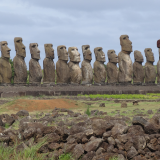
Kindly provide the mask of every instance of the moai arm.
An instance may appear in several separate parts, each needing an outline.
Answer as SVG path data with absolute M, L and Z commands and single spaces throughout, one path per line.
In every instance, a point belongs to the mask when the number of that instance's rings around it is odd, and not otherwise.
M 0 83 L 2 83 L 2 79 L 1 70 L 1 66 L 0 68 Z

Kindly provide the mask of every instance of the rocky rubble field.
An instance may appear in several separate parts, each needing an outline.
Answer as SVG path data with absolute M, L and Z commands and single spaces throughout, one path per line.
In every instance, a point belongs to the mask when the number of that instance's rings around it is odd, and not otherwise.
M 73 160 L 107 160 L 112 159 L 123 160 L 127 159 L 140 160 L 144 160 L 149 159 L 156 160 L 160 159 L 160 118 L 159 109 L 157 112 L 151 119 L 140 116 L 135 116 L 132 120 L 126 116 L 116 116 L 114 117 L 108 116 L 106 112 L 95 110 L 91 110 L 91 117 L 86 114 L 76 113 L 68 109 L 64 109 L 56 108 L 53 111 L 45 114 L 43 113 L 38 113 L 34 115 L 29 115 L 28 111 L 22 110 L 15 114 L 7 115 L 9 114 L 4 114 L 0 115 L 0 143 L 3 148 L 16 147 L 16 153 L 21 152 L 26 149 L 31 147 L 36 144 L 44 140 L 46 140 L 44 144 L 38 148 L 37 153 L 45 156 L 45 160 L 55 159 L 59 159 L 60 155 L 70 153 Z

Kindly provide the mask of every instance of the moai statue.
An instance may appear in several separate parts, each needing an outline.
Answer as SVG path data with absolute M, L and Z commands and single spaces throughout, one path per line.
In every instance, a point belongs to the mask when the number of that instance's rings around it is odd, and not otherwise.
M 132 43 L 129 39 L 129 36 L 127 35 L 121 35 L 120 38 L 121 51 L 118 55 L 119 67 L 119 83 L 131 83 L 132 79 L 133 71 L 132 60 L 131 62 L 130 54 L 132 51 Z
M 140 51 L 136 50 L 134 52 L 134 56 L 135 62 L 133 64 L 133 83 L 136 84 L 140 84 L 144 83 L 145 73 L 144 69 L 142 65 L 142 63 L 144 60 L 142 55 Z
M 78 48 L 76 47 L 69 47 L 68 51 L 70 59 L 70 62 L 68 63 L 69 67 L 70 77 L 70 83 L 73 84 L 80 84 L 82 79 L 82 72 L 79 66 L 79 62 L 81 61 L 80 57 L 80 53 L 78 52 Z
M 81 65 L 82 71 L 82 84 L 92 84 L 93 82 L 93 71 L 92 67 L 90 63 L 92 59 L 92 54 L 90 50 L 90 46 L 88 45 L 82 45 L 82 49 L 83 55 L 84 60 L 83 60 Z
M 66 49 L 66 46 L 62 45 L 61 45 L 57 47 L 58 60 L 56 64 L 56 70 L 57 78 L 56 80 L 57 84 L 68 84 L 69 82 L 70 75 L 69 74 L 69 67 L 67 63 L 68 61 L 68 53 Z
M 157 46 L 159 49 L 158 48 L 159 52 L 159 60 L 157 64 L 157 83 L 160 84 L 160 40 L 157 41 Z
M 11 49 L 9 48 L 8 47 L 8 43 L 5 41 L 4 41 L 0 42 L 1 57 L 0 60 L 0 83 L 11 83 L 12 74 L 11 65 L 9 61 L 10 57 L 10 53 Z
M 156 70 L 154 64 L 153 66 L 154 60 L 154 56 L 151 48 L 147 48 L 144 50 L 147 62 L 145 64 L 145 83 L 150 83 L 154 84 L 156 79 Z
M 43 71 L 44 75 L 43 79 L 43 83 L 55 84 L 55 65 L 53 60 L 54 58 L 54 52 L 53 45 L 51 44 L 44 44 L 45 51 L 46 57 L 43 62 Z
M 29 82 L 33 84 L 35 83 L 36 84 L 41 83 L 42 76 L 42 72 L 41 67 L 38 61 L 39 61 L 40 57 L 40 50 L 38 48 L 38 44 L 36 43 L 30 43 L 29 47 L 30 49 L 31 56 L 31 60 L 29 62 Z
M 100 84 L 98 85 L 103 84 L 105 84 L 106 76 L 106 70 L 104 64 L 105 60 L 106 61 L 104 52 L 102 51 L 102 47 L 96 47 L 94 50 L 96 61 L 94 63 L 94 84 Z
M 107 54 L 108 56 L 108 61 L 110 62 L 108 62 L 106 67 L 107 71 L 107 83 L 110 84 L 114 84 L 118 83 L 118 69 L 117 65 L 118 61 L 118 57 L 115 52 L 115 50 L 108 50 Z
M 22 38 L 20 37 L 15 37 L 14 39 L 14 43 L 15 47 L 16 55 L 13 60 L 14 70 L 15 71 L 14 76 L 14 83 L 23 84 L 25 84 L 27 81 L 27 68 L 26 64 L 24 60 L 26 56 L 26 52 L 24 44 L 22 42 Z

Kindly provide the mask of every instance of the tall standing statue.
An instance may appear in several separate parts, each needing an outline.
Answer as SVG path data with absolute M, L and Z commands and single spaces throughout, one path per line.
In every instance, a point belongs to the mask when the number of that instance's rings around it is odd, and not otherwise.
M 0 61 L 0 83 L 11 83 L 12 74 L 11 65 L 9 61 L 10 57 L 10 53 L 11 49 L 8 47 L 8 43 L 5 41 L 3 41 L 1 42 L 0 43 L 1 56 Z
M 158 48 L 159 54 L 159 60 L 157 64 L 157 83 L 160 84 L 160 40 L 157 41 L 157 46 L 159 49 Z
M 44 44 L 45 51 L 46 57 L 43 62 L 43 71 L 44 75 L 43 79 L 43 83 L 47 83 L 54 84 L 55 82 L 55 65 L 53 61 L 54 57 L 54 52 L 53 45 L 51 44 Z
M 15 71 L 14 76 L 14 83 L 23 84 L 25 84 L 27 81 L 27 68 L 26 64 L 24 60 L 26 56 L 26 52 L 24 44 L 22 42 L 22 38 L 20 37 L 15 37 L 14 39 L 14 43 L 15 47 L 16 55 L 13 60 L 14 70 Z
M 144 60 L 142 55 L 140 51 L 136 50 L 134 52 L 134 56 L 135 62 L 133 64 L 133 83 L 136 84 L 140 84 L 144 83 L 145 73 L 144 69 L 142 65 L 142 63 Z
M 29 47 L 30 49 L 31 56 L 31 60 L 29 62 L 29 82 L 32 83 L 39 83 L 40 85 L 42 77 L 42 72 L 41 67 L 39 63 L 40 55 L 40 50 L 38 48 L 38 44 L 36 43 L 30 43 Z
M 94 63 L 94 83 L 97 84 L 105 84 L 106 76 L 106 70 L 104 64 L 105 60 L 106 61 L 104 52 L 102 51 L 102 47 L 96 47 L 94 50 L 96 61 Z
M 82 71 L 82 84 L 92 84 L 93 82 L 93 71 L 92 67 L 90 63 L 92 59 L 92 54 L 90 50 L 90 46 L 88 45 L 82 45 L 82 49 L 83 55 L 84 60 L 83 60 L 81 65 Z
M 68 63 L 69 67 L 70 77 L 70 83 L 73 84 L 80 84 L 82 79 L 82 72 L 79 66 L 79 62 L 81 61 L 80 57 L 80 53 L 78 52 L 78 48 L 76 47 L 69 47 L 68 52 L 69 52 L 70 62 Z
M 131 62 L 130 54 L 132 51 L 132 43 L 129 39 L 129 36 L 127 35 L 121 35 L 120 38 L 121 51 L 118 55 L 119 67 L 119 83 L 131 83 L 132 79 L 133 71 L 132 60 Z
M 154 62 L 154 56 L 151 48 L 147 48 L 144 50 L 147 62 L 145 64 L 145 83 L 153 83 L 154 85 L 156 78 L 156 70 L 153 64 Z
M 69 82 L 70 75 L 69 74 L 69 67 L 67 63 L 68 61 L 68 53 L 66 49 L 66 46 L 62 45 L 61 45 L 57 47 L 58 60 L 56 64 L 56 70 L 57 78 L 56 80 L 57 84 L 68 84 Z
M 117 65 L 118 61 L 118 57 L 115 52 L 115 50 L 108 50 L 107 54 L 108 56 L 108 61 L 110 62 L 108 62 L 106 67 L 107 71 L 107 83 L 110 84 L 118 83 L 118 69 Z

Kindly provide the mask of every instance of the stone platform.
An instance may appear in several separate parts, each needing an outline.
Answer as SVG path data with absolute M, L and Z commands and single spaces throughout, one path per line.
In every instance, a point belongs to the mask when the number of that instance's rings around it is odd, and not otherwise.
M 59 96 L 61 95 L 66 96 L 64 95 L 76 96 L 79 94 L 85 95 L 86 94 L 137 94 L 156 93 L 160 93 L 160 85 L 151 85 L 143 86 L 137 85 L 139 86 L 131 85 L 120 85 L 114 86 L 110 85 L 98 86 L 90 85 L 92 86 L 72 85 L 65 85 L 59 86 L 61 85 L 56 85 L 54 86 L 48 86 L 44 87 L 40 86 L 0 86 L 0 97 L 3 98 L 11 97 L 24 96 L 38 96 L 42 95 L 51 96 Z

